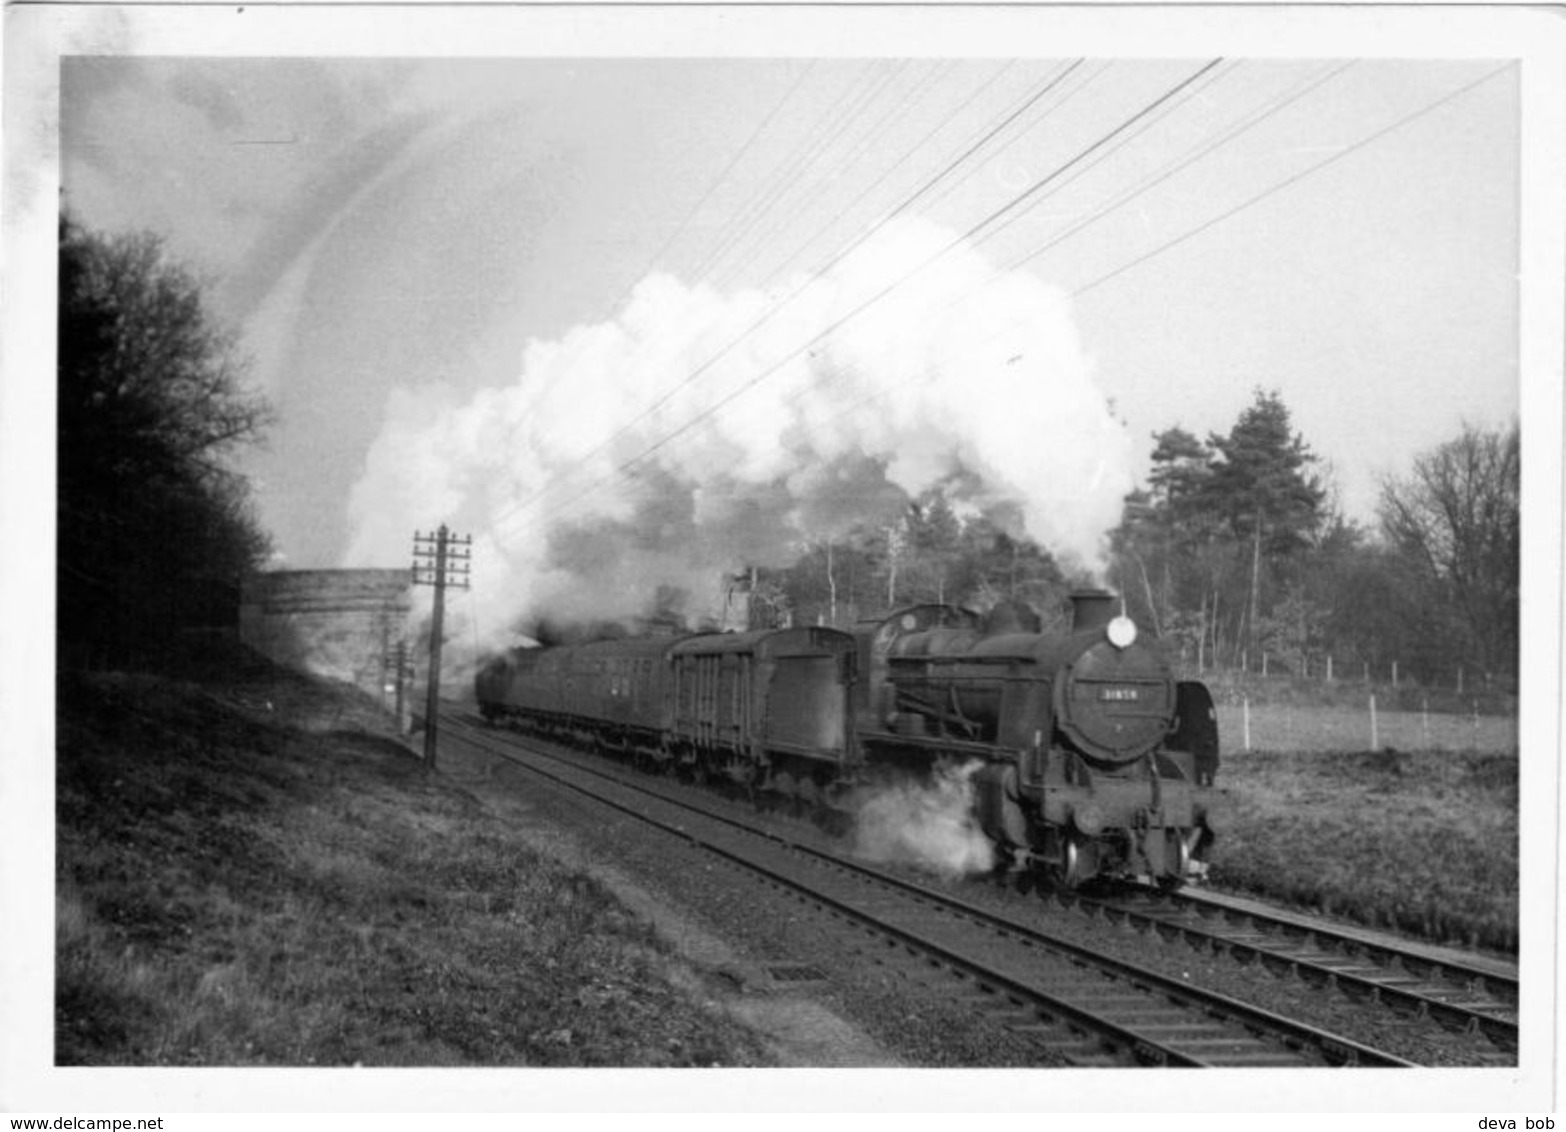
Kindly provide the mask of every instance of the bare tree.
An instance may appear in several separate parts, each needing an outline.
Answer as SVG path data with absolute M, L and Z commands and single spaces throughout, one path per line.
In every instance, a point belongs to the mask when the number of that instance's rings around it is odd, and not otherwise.
M 262 400 L 245 389 L 232 335 L 210 315 L 200 285 L 189 271 L 169 259 L 154 235 L 104 237 L 62 218 L 60 230 L 58 405 L 58 593 L 60 634 L 67 641 L 149 646 L 175 626 L 194 591 L 207 584 L 236 586 L 243 572 L 260 564 L 269 542 L 251 513 L 247 485 L 225 462 L 235 446 L 257 439 L 271 412 Z

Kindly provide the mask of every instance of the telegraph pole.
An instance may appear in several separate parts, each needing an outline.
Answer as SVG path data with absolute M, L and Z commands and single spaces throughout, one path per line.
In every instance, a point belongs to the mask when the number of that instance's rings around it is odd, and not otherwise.
M 460 537 L 452 534 L 443 523 L 436 533 L 425 535 L 416 531 L 414 541 L 412 579 L 413 585 L 432 585 L 435 589 L 430 642 L 430 654 L 424 738 L 424 758 L 428 769 L 435 768 L 445 590 L 449 586 L 467 589 L 469 582 L 471 536 Z

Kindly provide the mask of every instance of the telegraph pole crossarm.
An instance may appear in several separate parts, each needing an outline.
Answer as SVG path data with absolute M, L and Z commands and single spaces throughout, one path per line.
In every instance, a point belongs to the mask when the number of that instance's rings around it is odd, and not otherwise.
M 437 759 L 437 723 L 438 719 L 445 590 L 449 587 L 468 588 L 470 574 L 471 536 L 454 536 L 443 523 L 436 532 L 426 535 L 415 531 L 412 570 L 412 584 L 433 586 L 435 592 L 431 625 L 429 666 L 424 735 L 424 758 L 428 769 L 434 769 Z

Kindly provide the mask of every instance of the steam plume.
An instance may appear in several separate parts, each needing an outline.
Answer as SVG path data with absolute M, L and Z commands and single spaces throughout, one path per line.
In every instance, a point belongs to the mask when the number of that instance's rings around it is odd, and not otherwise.
M 597 619 L 642 616 L 662 595 L 689 594 L 688 615 L 699 615 L 718 599 L 721 574 L 748 565 L 784 565 L 798 558 L 803 540 L 838 537 L 857 523 L 890 518 L 914 495 L 936 484 L 958 485 L 959 498 L 978 508 L 1007 501 L 1020 510 L 1028 533 L 1060 557 L 1093 567 L 1131 481 L 1129 440 L 1091 380 L 1064 296 L 1027 274 L 1000 274 L 972 248 L 954 250 L 851 318 L 849 314 L 950 242 L 950 234 L 922 221 L 894 221 L 753 330 L 775 298 L 749 291 L 726 296 L 658 274 L 641 281 L 617 321 L 574 328 L 557 341 L 528 343 L 515 384 L 481 391 L 463 405 L 405 393 L 394 396 L 349 506 L 354 531 L 347 565 L 380 564 L 405 558 L 409 528 L 447 522 L 474 535 L 473 572 L 483 634 L 494 638 L 521 614 Z
M 853 853 L 872 862 L 908 864 L 950 878 L 987 871 L 994 865 L 993 849 L 973 817 L 971 777 L 983 763 L 975 760 L 959 768 L 941 769 L 929 785 L 903 784 L 877 792 L 856 810 L 853 838 Z

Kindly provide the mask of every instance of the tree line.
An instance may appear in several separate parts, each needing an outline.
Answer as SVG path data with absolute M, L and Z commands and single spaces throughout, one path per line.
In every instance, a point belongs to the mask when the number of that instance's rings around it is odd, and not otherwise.
M 1465 425 L 1455 437 L 1416 458 L 1407 473 L 1383 478 L 1374 526 L 1356 524 L 1337 508 L 1318 461 L 1278 393 L 1259 389 L 1229 430 L 1201 439 L 1178 425 L 1156 433 L 1147 482 L 1125 498 L 1122 519 L 1110 537 L 1108 583 L 1123 596 L 1129 613 L 1151 629 L 1191 669 L 1228 667 L 1323 676 L 1330 659 L 1338 675 L 1406 678 L 1431 683 L 1513 681 L 1517 668 L 1520 543 L 1520 454 L 1518 425 L 1494 431 Z M 938 487 L 911 501 L 902 514 L 806 545 L 799 559 L 785 569 L 751 572 L 758 619 L 841 625 L 906 603 L 949 601 L 985 609 L 1003 600 L 1024 600 L 1044 615 L 1046 628 L 1061 626 L 1066 593 L 1101 580 L 1061 565 L 1043 546 L 1017 534 L 1016 516 L 1001 510 L 961 517 Z
M 272 415 L 267 403 L 247 389 L 234 337 L 208 309 L 201 280 L 171 257 L 158 237 L 145 234 L 105 237 L 64 216 L 59 226 L 57 407 L 57 633 L 62 653 L 144 658 L 165 654 L 189 627 L 236 616 L 240 580 L 265 561 L 271 543 L 252 512 L 248 482 L 226 462 L 238 446 L 258 440 Z
M 1333 506 L 1315 457 L 1277 393 L 1259 390 L 1227 434 L 1210 434 L 1204 442 L 1178 426 L 1157 433 L 1147 485 L 1130 496 L 1112 542 L 1113 570 L 1133 610 L 1198 662 L 1259 668 L 1264 654 L 1286 671 L 1321 674 L 1330 656 L 1343 674 L 1402 672 L 1426 683 L 1450 683 L 1463 671 L 1474 681 L 1515 678 L 1517 668 L 1520 550 L 1520 435 L 1517 423 L 1496 431 L 1464 425 L 1457 435 L 1415 458 L 1407 473 L 1382 478 L 1374 527 L 1362 527 Z
M 1156 433 L 1147 482 L 1125 498 L 1122 519 L 1109 538 L 1108 584 L 1122 594 L 1129 610 L 1191 668 L 1275 665 L 1279 672 L 1320 673 L 1328 656 L 1345 676 L 1369 669 L 1384 680 L 1395 661 L 1412 680 L 1449 684 L 1460 669 L 1476 681 L 1515 678 L 1519 632 L 1520 460 L 1518 424 L 1494 431 L 1468 426 L 1382 482 L 1375 524 L 1367 528 L 1344 517 L 1279 394 L 1259 389 L 1228 431 L 1200 438 L 1177 425 Z M 271 547 L 252 510 L 248 484 L 227 462 L 237 447 L 260 440 L 272 410 L 246 386 L 234 339 L 211 314 L 199 280 L 150 235 L 102 236 L 64 217 L 59 232 L 57 627 L 61 643 L 156 648 L 202 617 L 204 596 L 232 601 L 242 577 L 263 564 Z M 901 509 L 830 537 L 807 540 L 787 567 L 745 571 L 744 584 L 755 622 L 844 625 L 913 602 L 949 602 L 986 610 L 1003 601 L 1026 602 L 1042 615 L 1045 630 L 1063 627 L 1066 594 L 1099 580 L 1059 562 L 1047 548 L 1024 536 L 1016 508 L 960 513 L 953 490 L 934 487 Z

